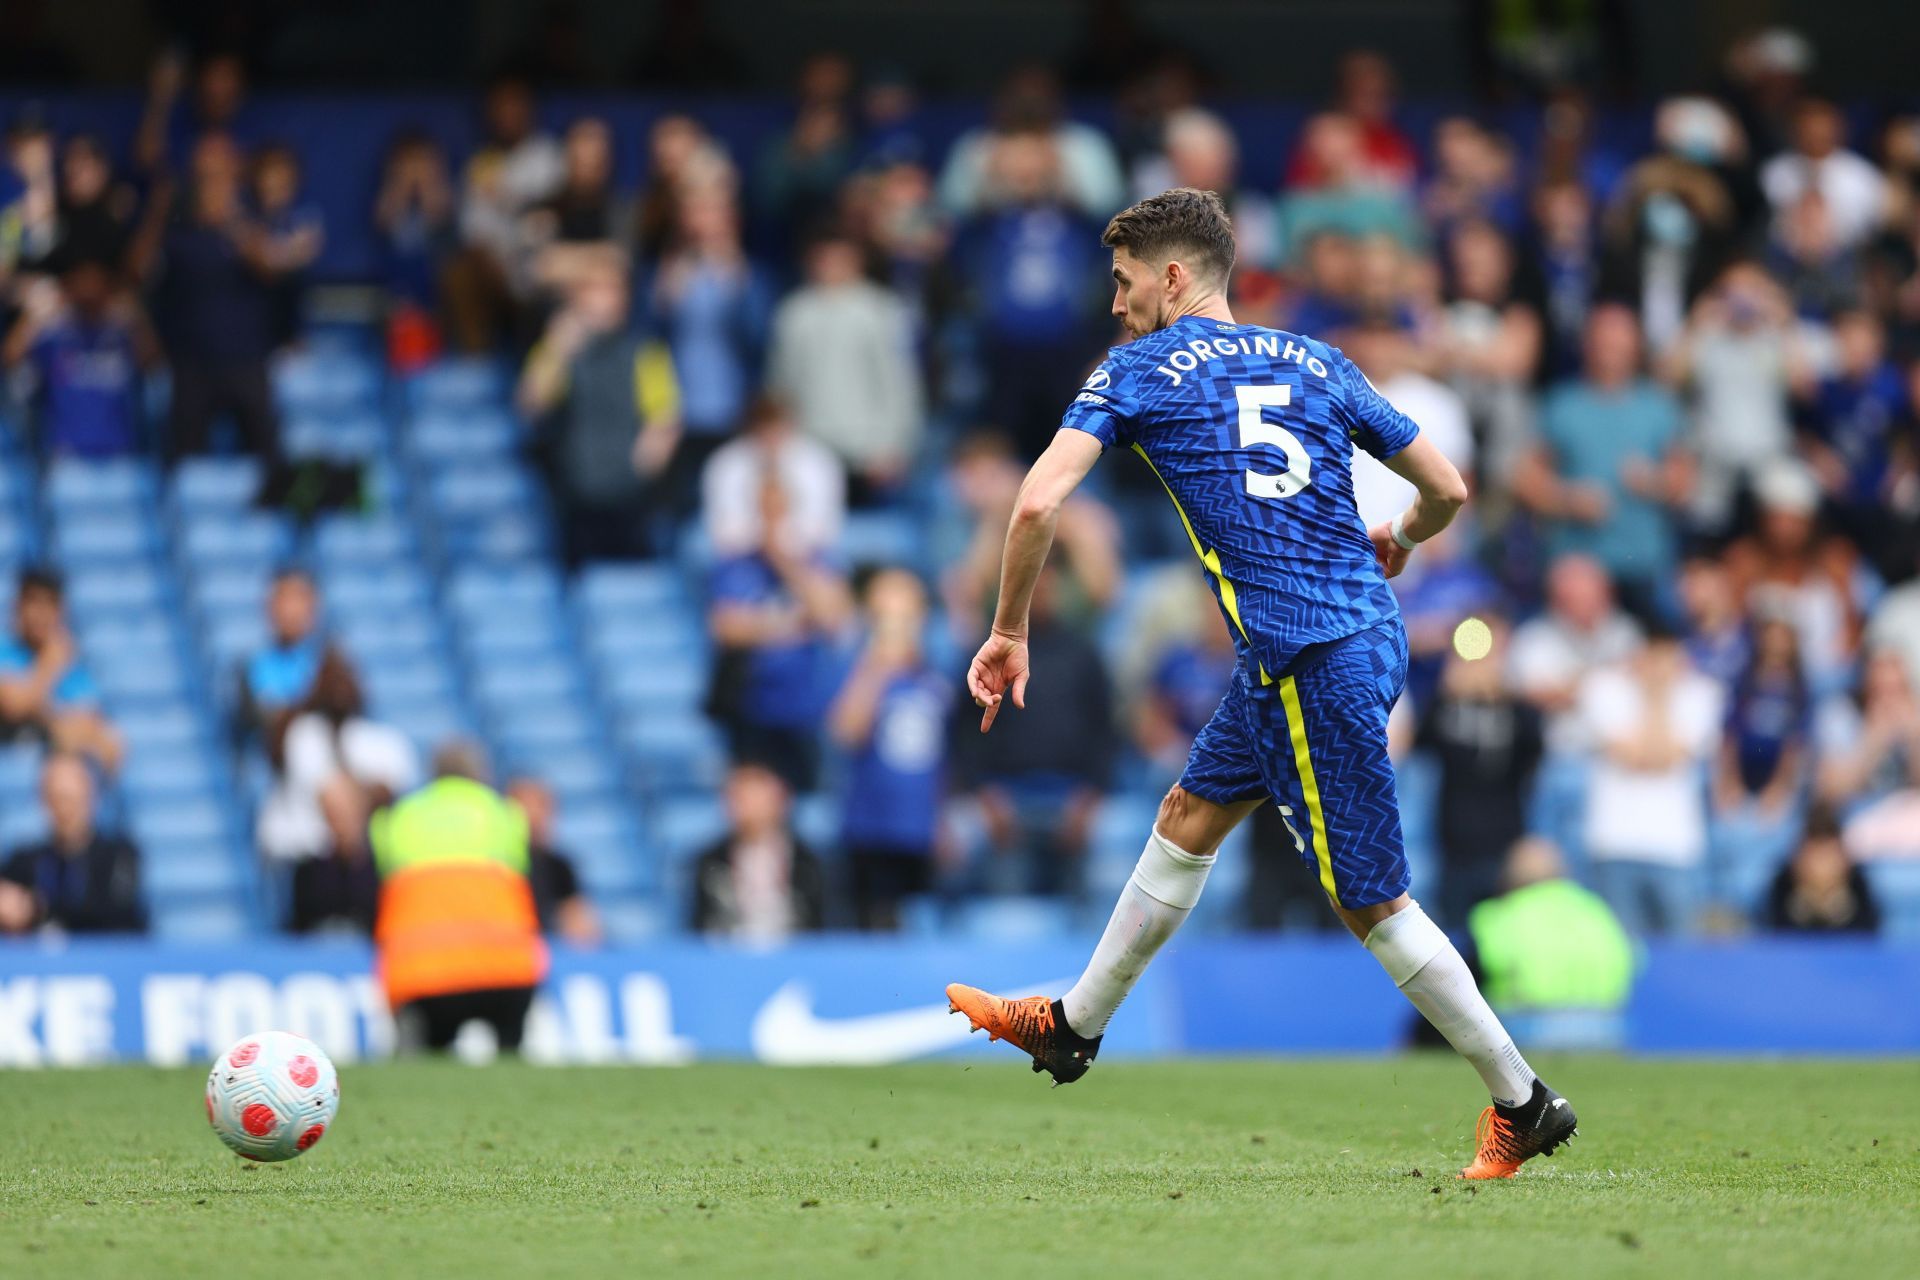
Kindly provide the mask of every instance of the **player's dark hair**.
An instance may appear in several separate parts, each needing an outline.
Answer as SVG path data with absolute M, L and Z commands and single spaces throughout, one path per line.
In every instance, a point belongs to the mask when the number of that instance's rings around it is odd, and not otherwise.
M 1235 261 L 1235 243 L 1231 220 L 1218 194 L 1193 188 L 1177 188 L 1138 202 L 1113 217 L 1102 235 L 1102 244 L 1109 248 L 1125 248 L 1136 258 L 1158 264 L 1179 257 L 1190 261 L 1196 274 L 1224 289 Z

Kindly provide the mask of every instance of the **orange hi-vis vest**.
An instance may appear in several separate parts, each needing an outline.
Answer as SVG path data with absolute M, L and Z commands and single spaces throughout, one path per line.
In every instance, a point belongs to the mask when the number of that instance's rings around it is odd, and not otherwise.
M 375 931 L 379 973 L 392 1009 L 423 997 L 539 984 L 549 964 L 528 880 L 529 844 L 526 817 L 519 807 L 478 782 L 447 776 L 374 815 L 369 835 L 382 882 Z

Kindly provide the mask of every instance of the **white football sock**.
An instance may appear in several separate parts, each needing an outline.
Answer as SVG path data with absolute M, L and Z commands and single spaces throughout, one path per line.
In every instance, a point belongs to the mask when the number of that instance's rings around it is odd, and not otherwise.
M 1069 1028 L 1087 1039 L 1100 1036 L 1155 954 L 1185 920 L 1197 902 L 1214 859 L 1188 853 L 1163 838 L 1156 827 L 1122 893 L 1086 970 L 1062 1001 Z
M 1530 1098 L 1535 1075 L 1480 992 L 1464 960 L 1447 936 L 1416 903 L 1373 926 L 1364 943 L 1407 997 L 1456 1050 L 1476 1068 L 1495 1102 L 1513 1106 Z

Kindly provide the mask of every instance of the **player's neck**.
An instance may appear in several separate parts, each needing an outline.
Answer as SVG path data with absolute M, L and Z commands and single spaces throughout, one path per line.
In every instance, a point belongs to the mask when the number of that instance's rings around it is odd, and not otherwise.
M 1230 324 L 1236 323 L 1224 294 L 1210 293 L 1188 302 L 1184 301 L 1173 305 L 1167 322 L 1169 326 L 1185 318 L 1204 318 Z

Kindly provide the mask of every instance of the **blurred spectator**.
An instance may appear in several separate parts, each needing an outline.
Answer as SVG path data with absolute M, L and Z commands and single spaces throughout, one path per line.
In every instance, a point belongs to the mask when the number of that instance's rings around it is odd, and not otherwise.
M 1057 429 L 1064 391 L 1082 377 L 1098 346 L 1094 325 L 1102 297 L 1099 282 L 1105 254 L 1099 243 L 1100 226 L 1076 212 L 1064 192 L 1059 159 L 1052 140 L 1041 132 L 1007 134 L 995 143 L 988 165 L 1001 199 L 962 227 L 960 247 L 973 288 L 988 384 L 987 417 L 1014 436 L 1024 457 L 1037 457 Z
M 1575 553 L 1593 558 L 1608 571 L 1635 612 L 1651 613 L 1675 567 L 1676 538 L 1669 506 L 1689 493 L 1689 467 L 1680 443 L 1682 422 L 1679 406 L 1668 392 L 1640 374 L 1640 335 L 1632 314 L 1621 306 L 1594 307 L 1588 320 L 1583 377 L 1552 388 L 1541 409 L 1539 445 L 1521 461 L 1513 479 L 1517 498 L 1546 522 L 1549 550 L 1556 557 Z
M 1533 267 L 1541 279 L 1544 298 L 1544 373 L 1549 380 L 1568 378 L 1578 372 L 1589 310 L 1599 294 L 1604 266 L 1594 221 L 1593 202 L 1586 185 L 1573 181 L 1553 181 L 1539 187 L 1532 200 L 1536 238 Z
M 1776 216 L 1775 235 L 1780 235 L 1788 212 L 1807 191 L 1817 191 L 1824 201 L 1835 237 L 1842 245 L 1859 245 L 1875 231 L 1886 213 L 1886 179 L 1870 161 L 1846 148 L 1846 118 L 1832 102 L 1810 97 L 1801 101 L 1793 113 L 1791 148 L 1767 160 L 1761 171 L 1761 182 Z
M 6 164 L 0 172 L 0 230 L 0 287 L 8 284 L 15 273 L 40 267 L 54 251 L 60 236 L 58 183 L 55 170 L 55 147 L 53 135 L 36 115 L 29 114 L 9 124 L 4 137 Z
M 1450 381 L 1465 403 L 1491 475 L 1508 477 L 1532 430 L 1532 400 L 1528 392 L 1541 362 L 1542 321 L 1536 281 L 1522 279 L 1511 244 L 1497 227 L 1481 218 L 1457 222 L 1447 241 L 1448 299 L 1442 316 L 1441 360 Z
M 647 497 L 650 485 L 662 473 L 679 442 L 678 389 L 670 357 L 662 346 L 632 330 L 628 278 L 618 255 L 603 251 L 583 266 L 567 297 L 527 359 L 515 398 L 521 411 L 538 422 L 544 456 L 558 505 L 566 558 L 575 567 L 590 561 L 640 558 L 654 551 Z
M 975 624 L 989 617 L 998 583 L 1005 532 L 1026 469 L 1005 436 L 978 432 L 961 440 L 950 461 L 950 482 L 970 522 L 964 554 L 950 565 L 941 589 L 951 620 L 970 635 Z M 1123 579 L 1120 547 L 1122 532 L 1113 511 L 1093 497 L 1077 492 L 1061 507 L 1053 552 L 1065 572 L 1052 608 L 1072 624 L 1087 623 L 1116 599 Z
M 1182 572 L 1179 578 L 1177 599 L 1185 629 L 1157 650 L 1143 675 L 1133 719 L 1133 742 L 1148 762 L 1169 778 L 1178 778 L 1192 742 L 1214 713 L 1239 661 L 1229 624 L 1194 575 Z M 1121 687 L 1140 688 L 1130 680 Z
M 607 120 L 588 116 L 572 122 L 562 138 L 563 176 L 557 189 L 520 216 L 516 236 L 527 257 L 531 281 L 547 293 L 564 293 L 584 272 L 594 270 L 609 252 L 628 253 L 637 232 L 637 205 L 614 188 L 614 136 Z
M 709 628 L 719 649 L 707 711 L 725 727 L 734 758 L 768 766 L 796 790 L 812 790 L 818 765 L 818 730 L 825 699 L 827 644 L 842 633 L 852 618 L 853 604 L 845 578 L 819 550 L 793 546 L 783 535 L 788 508 L 787 490 L 776 475 L 764 476 L 760 492 L 762 544 L 754 551 L 717 561 L 709 579 Z
M 1725 735 L 1715 773 L 1715 797 L 1722 811 L 1754 809 L 1767 820 L 1782 821 L 1799 796 L 1807 775 L 1813 706 L 1795 628 L 1786 617 L 1763 615 L 1755 621 L 1752 658 L 1728 691 Z
M 861 652 L 828 712 L 827 726 L 832 739 L 850 757 L 843 782 L 840 828 L 843 854 L 850 868 L 854 924 L 865 931 L 898 930 L 901 899 L 926 892 L 931 886 L 946 779 L 947 721 L 955 697 L 952 682 L 931 666 L 922 647 L 928 609 L 925 587 L 910 571 L 894 568 L 877 571 L 866 585 L 864 601 L 867 629 Z
M 521 222 L 523 214 L 560 188 L 566 167 L 559 143 L 538 129 L 533 91 L 523 80 L 505 75 L 488 86 L 483 108 L 486 143 L 466 162 L 458 223 L 464 249 L 450 261 L 445 279 L 452 332 L 458 347 L 469 352 L 486 352 L 515 325 L 517 309 L 529 286 Z
M 351 778 L 338 773 L 323 783 L 316 798 L 328 833 L 322 853 L 295 863 L 291 878 L 288 929 L 295 934 L 330 933 L 371 937 L 378 909 L 379 877 L 369 848 L 370 795 Z
M 1316 235 L 1332 232 L 1354 238 L 1383 233 L 1408 248 L 1418 248 L 1426 236 L 1413 207 L 1403 193 L 1379 185 L 1371 174 L 1361 127 L 1351 116 L 1329 111 L 1309 120 L 1302 135 L 1301 154 L 1312 180 L 1290 187 L 1279 208 L 1283 255 L 1297 262 Z
M 1273 206 L 1268 198 L 1239 184 L 1239 144 L 1231 128 L 1219 116 L 1198 107 L 1184 107 L 1169 113 L 1164 123 L 1161 153 L 1137 166 L 1131 187 L 1135 198 L 1145 198 L 1179 186 L 1217 192 L 1229 210 L 1236 243 L 1235 287 L 1239 287 L 1239 273 L 1269 269 L 1274 265 L 1278 248 Z
M 680 202 L 693 193 L 736 196 L 737 181 L 730 160 L 700 124 L 688 115 L 665 115 L 654 123 L 649 134 L 647 174 L 638 205 L 638 250 L 642 261 L 655 261 L 672 248 L 680 229 Z
M 275 347 L 286 347 L 298 339 L 309 272 L 324 247 L 324 220 L 318 207 L 301 199 L 302 170 L 298 155 L 289 145 L 274 143 L 255 150 L 251 163 L 251 189 L 254 211 L 260 222 L 260 257 L 264 260 L 272 294 L 273 340 Z
M 486 760 L 476 747 L 455 740 L 435 750 L 433 782 L 374 815 L 368 836 L 382 882 L 375 928 L 378 976 L 395 1019 L 398 1051 L 447 1051 L 468 1021 L 491 1025 L 499 1050 L 517 1053 L 534 992 L 546 975 L 550 958 L 540 934 L 529 884 L 528 826 L 524 812 L 487 784 Z
M 1372 50 L 1360 49 L 1347 52 L 1339 62 L 1333 109 L 1351 118 L 1359 129 L 1364 172 L 1369 181 L 1384 187 L 1411 189 L 1420 162 L 1414 144 L 1393 121 L 1397 84 L 1392 65 L 1384 56 Z M 1326 178 L 1320 166 L 1321 157 L 1303 144 L 1290 159 L 1285 178 L 1286 187 L 1320 185 Z
M 1421 193 L 1425 220 L 1443 235 L 1450 235 L 1462 222 L 1487 222 L 1507 234 L 1518 230 L 1524 209 L 1511 143 L 1464 116 L 1442 119 L 1434 133 L 1435 173 Z
M 1100 649 L 1065 620 L 1062 611 L 1063 575 L 1056 561 L 1041 572 L 1033 597 L 1028 641 L 1032 670 L 1047 673 L 1028 690 L 1026 707 L 1004 710 L 1001 725 L 1014 731 L 990 744 L 971 716 L 956 717 L 956 773 L 960 788 L 976 800 L 984 823 L 990 864 L 983 869 L 984 882 L 996 892 L 1078 894 L 1091 826 L 1110 780 L 1116 742 L 1111 680 Z
M 1507 641 L 1505 624 L 1496 618 L 1490 624 L 1493 643 L 1486 653 L 1453 651 L 1446 659 L 1435 698 L 1419 717 L 1415 745 L 1432 753 L 1439 770 L 1438 841 L 1442 863 L 1438 907 L 1443 924 L 1457 929 L 1467 923 L 1469 907 L 1494 894 L 1505 852 L 1526 832 L 1526 804 L 1534 772 L 1545 749 L 1540 711 L 1512 689 L 1506 675 Z
M 41 801 L 51 830 L 48 839 L 13 851 L 0 869 L 0 934 L 17 934 L 43 928 L 71 934 L 144 933 L 149 925 L 141 890 L 139 850 L 126 838 L 99 834 L 95 827 L 93 778 L 86 763 L 78 757 L 58 751 L 46 759 L 41 772 Z
M 911 342 L 911 318 L 897 296 L 864 278 L 859 245 L 842 231 L 830 230 L 816 237 L 806 251 L 806 283 L 783 299 L 774 317 L 767 373 L 767 388 L 790 404 L 802 431 L 832 448 L 846 463 L 855 486 L 855 502 L 887 494 L 903 479 L 922 434 L 922 390 Z
M 78 656 L 77 647 L 65 620 L 63 579 L 42 567 L 21 570 L 16 591 L 12 634 L 0 636 L 0 741 L 39 740 L 58 751 L 79 754 L 109 772 L 117 770 L 123 754 L 121 739 L 99 709 L 99 689 Z
M 1833 222 L 1822 195 L 1809 189 L 1784 213 L 1778 237 L 1769 245 L 1763 261 L 1786 293 L 1798 315 L 1818 323 L 1836 311 L 1858 305 L 1863 292 L 1862 255 L 1858 249 L 1841 243 L 1834 234 Z
M 1096 127 L 1064 119 L 1057 81 L 1046 67 L 1028 66 L 1011 73 L 995 97 L 991 125 L 962 134 L 950 150 L 938 184 L 941 201 L 955 215 L 966 218 L 1006 198 L 997 183 L 992 157 L 999 140 L 1017 133 L 1037 133 L 1049 138 L 1058 156 L 1063 190 L 1071 203 L 1086 217 L 1103 220 L 1119 210 L 1125 200 L 1125 184 L 1120 165 L 1107 135 Z
M 682 437 L 661 486 L 669 501 L 679 500 L 682 512 L 691 509 L 698 477 L 709 457 L 723 445 L 744 419 L 765 345 L 772 299 L 765 278 L 743 252 L 737 211 L 732 196 L 717 190 L 687 195 L 678 204 L 678 236 L 654 273 L 648 296 L 652 325 L 670 347 L 680 388 Z
M 256 835 L 262 855 L 274 862 L 290 863 L 328 853 L 331 834 L 320 797 L 338 779 L 343 778 L 358 790 L 369 812 L 411 790 L 419 781 L 419 762 L 413 745 L 400 730 L 367 718 L 357 676 L 338 651 L 329 650 L 322 655 L 310 693 L 287 726 L 279 753 L 280 767 L 276 782 L 260 809 Z
M 1751 603 L 1761 599 L 1786 614 L 1799 634 L 1804 661 L 1818 693 L 1824 694 L 1844 683 L 1857 651 L 1863 622 L 1865 585 L 1857 553 L 1845 540 L 1823 533 L 1818 518 L 1819 484 L 1805 464 L 1789 458 L 1776 460 L 1755 478 L 1754 496 L 1758 514 L 1753 532 L 1727 548 L 1724 558 L 1741 598 Z
M 1690 556 L 1682 565 L 1678 581 L 1680 606 L 1690 658 L 1695 668 L 1724 687 L 1731 687 L 1749 667 L 1751 639 L 1744 608 L 1728 569 L 1719 557 L 1703 553 Z
M 1862 548 L 1884 574 L 1897 575 L 1907 568 L 1891 554 L 1898 547 L 1893 516 L 1901 484 L 1915 473 L 1910 441 L 1899 442 L 1895 432 L 1908 410 L 1908 389 L 1899 369 L 1887 358 L 1885 327 L 1872 312 L 1855 310 L 1836 316 L 1833 325 L 1837 363 L 1812 387 L 1807 416 L 1808 428 L 1800 437 L 1800 449 L 1811 464 L 1840 529 Z M 1897 442 L 1910 446 L 1896 455 Z
M 1690 929 L 1700 891 L 1697 882 L 1706 849 L 1708 816 L 1701 772 L 1717 747 L 1723 716 L 1721 690 L 1694 670 L 1677 635 L 1656 629 L 1641 652 L 1627 664 L 1597 670 L 1582 683 L 1577 712 L 1595 754 L 1588 795 L 1584 842 L 1597 888 L 1626 926 L 1635 933 L 1676 933 Z
M 599 918 L 583 888 L 572 860 L 555 846 L 556 798 L 547 784 L 529 776 L 511 780 L 506 789 L 507 798 L 517 804 L 526 817 L 529 841 L 529 880 L 542 932 L 578 947 L 598 946 L 604 936 Z
M 248 88 L 246 67 L 239 53 L 220 49 L 202 56 L 191 68 L 180 51 L 170 48 L 159 55 L 150 70 L 146 106 L 132 147 L 137 168 L 150 180 L 165 179 L 173 167 L 211 136 L 229 137 L 243 143 L 250 140 L 251 131 L 245 112 Z M 180 101 L 190 70 L 193 83 L 184 104 Z
M 1476 473 L 1475 439 L 1465 401 L 1453 388 L 1420 372 L 1414 365 L 1415 349 L 1410 336 L 1391 325 L 1373 325 L 1338 334 L 1340 345 L 1382 397 L 1417 423 L 1422 431 L 1470 482 Z M 1363 520 L 1370 525 L 1391 519 L 1411 506 L 1417 493 L 1414 486 L 1363 451 L 1356 451 L 1351 467 L 1356 504 Z
M 1880 911 L 1867 878 L 1848 853 L 1837 817 L 1831 810 L 1821 806 L 1810 813 L 1802 840 L 1790 859 L 1780 867 L 1769 888 L 1764 911 L 1764 926 L 1778 932 L 1876 934 L 1880 927 Z
M 93 258 L 76 257 L 66 263 L 58 284 L 47 283 L 28 291 L 20 316 L 0 351 L 0 365 L 31 368 L 36 384 L 39 452 L 47 459 L 64 456 L 103 458 L 133 454 L 142 447 L 142 372 L 158 364 L 158 345 L 132 296 L 121 290 L 113 267 Z
M 442 343 L 437 317 L 441 297 L 440 273 L 455 245 L 455 197 L 444 152 L 430 136 L 419 130 L 406 130 L 394 137 L 385 158 L 374 214 L 383 253 L 382 280 L 387 292 L 389 361 L 398 371 L 409 372 L 438 355 Z
M 961 274 L 951 256 L 953 236 L 947 217 L 934 198 L 931 175 L 922 163 L 909 160 L 882 162 L 847 188 L 846 214 L 860 232 L 867 257 L 880 282 L 895 292 L 913 313 L 916 342 L 934 363 L 940 355 L 938 341 L 959 301 Z M 942 370 L 936 367 L 929 369 L 930 393 L 938 397 Z
M 1590 558 L 1569 554 L 1551 564 L 1546 578 L 1546 610 L 1515 629 L 1511 655 L 1514 686 L 1546 716 L 1548 747 L 1559 752 L 1577 752 L 1583 741 L 1576 712 L 1581 689 L 1591 672 L 1629 660 L 1641 646 L 1641 631 L 1631 617 L 1616 607 L 1605 569 Z
M 276 571 L 266 601 L 269 642 L 246 659 L 239 672 L 238 724 L 242 735 L 267 744 L 278 742 L 290 717 L 308 700 L 326 647 L 319 625 L 320 601 L 311 573 L 295 566 Z
M 1874 650 L 1865 663 L 1856 697 L 1852 703 L 1831 703 L 1823 711 L 1818 794 L 1847 817 L 1860 808 L 1907 790 L 1920 789 L 1920 701 L 1914 696 L 1915 681 L 1895 650 Z
M 1720 271 L 1743 235 L 1742 205 L 1728 181 L 1729 161 L 1745 151 L 1738 125 L 1717 103 L 1705 98 L 1679 98 L 1663 103 L 1656 117 L 1656 134 L 1661 150 L 1638 161 L 1625 175 L 1604 219 L 1608 277 L 1604 291 L 1610 296 L 1631 299 L 1651 347 L 1660 351 L 1681 334 L 1691 304 Z
M 1804 359 L 1793 336 L 1793 315 L 1787 299 L 1762 268 L 1750 262 L 1735 262 L 1695 305 L 1682 341 L 1671 348 L 1663 360 L 1668 376 L 1690 388 L 1693 402 L 1691 445 L 1697 467 L 1689 505 L 1696 522 L 1707 531 L 1722 532 L 1731 523 L 1736 495 L 1791 448 L 1789 388 L 1805 378 Z
M 768 535 L 763 523 L 762 489 L 768 475 L 776 477 L 785 496 L 780 539 L 790 548 L 811 553 L 833 548 L 839 540 L 845 515 L 846 475 L 837 457 L 818 441 L 799 433 L 781 402 L 763 396 L 749 410 L 744 431 L 715 451 L 701 477 L 703 521 L 715 555 L 722 557 L 749 553 L 763 544 Z
M 796 933 L 817 931 L 825 927 L 827 912 L 825 876 L 817 856 L 793 833 L 789 818 L 790 796 L 781 776 L 761 765 L 737 764 L 729 772 L 724 791 L 729 833 L 698 856 L 693 870 L 694 892 L 689 926 L 697 932 L 763 943 L 779 942 Z
M 798 77 L 794 120 L 791 129 L 769 141 L 759 158 L 755 173 L 755 197 L 758 213 L 788 249 L 796 245 L 796 231 L 816 225 L 835 210 L 842 185 L 854 165 L 854 141 L 850 116 L 854 70 L 844 54 L 828 52 L 811 55 L 802 63 Z
M 168 448 L 173 457 L 209 452 L 215 421 L 230 416 L 246 451 L 270 463 L 278 457 L 278 421 L 268 377 L 268 358 L 274 349 L 275 296 L 272 282 L 281 274 L 268 238 L 243 205 L 241 155 L 231 139 L 211 134 L 195 145 L 185 211 L 166 228 L 158 245 L 157 325 L 172 368 L 173 386 Z M 145 265 L 153 256 L 148 250 L 136 249 L 136 260 Z
M 123 266 L 133 230 L 137 199 L 130 187 L 115 181 L 112 163 L 101 139 L 89 133 L 70 136 L 61 150 L 57 211 L 57 237 L 47 258 L 40 264 L 46 271 L 63 272 L 82 262 L 98 263 L 117 273 Z
M 1468 919 L 1475 967 L 1488 1000 L 1506 1017 L 1548 1014 L 1617 1013 L 1626 1007 L 1637 965 L 1633 942 L 1605 901 L 1570 878 L 1559 851 L 1549 841 L 1530 836 L 1516 842 L 1506 856 L 1501 895 L 1474 906 Z

